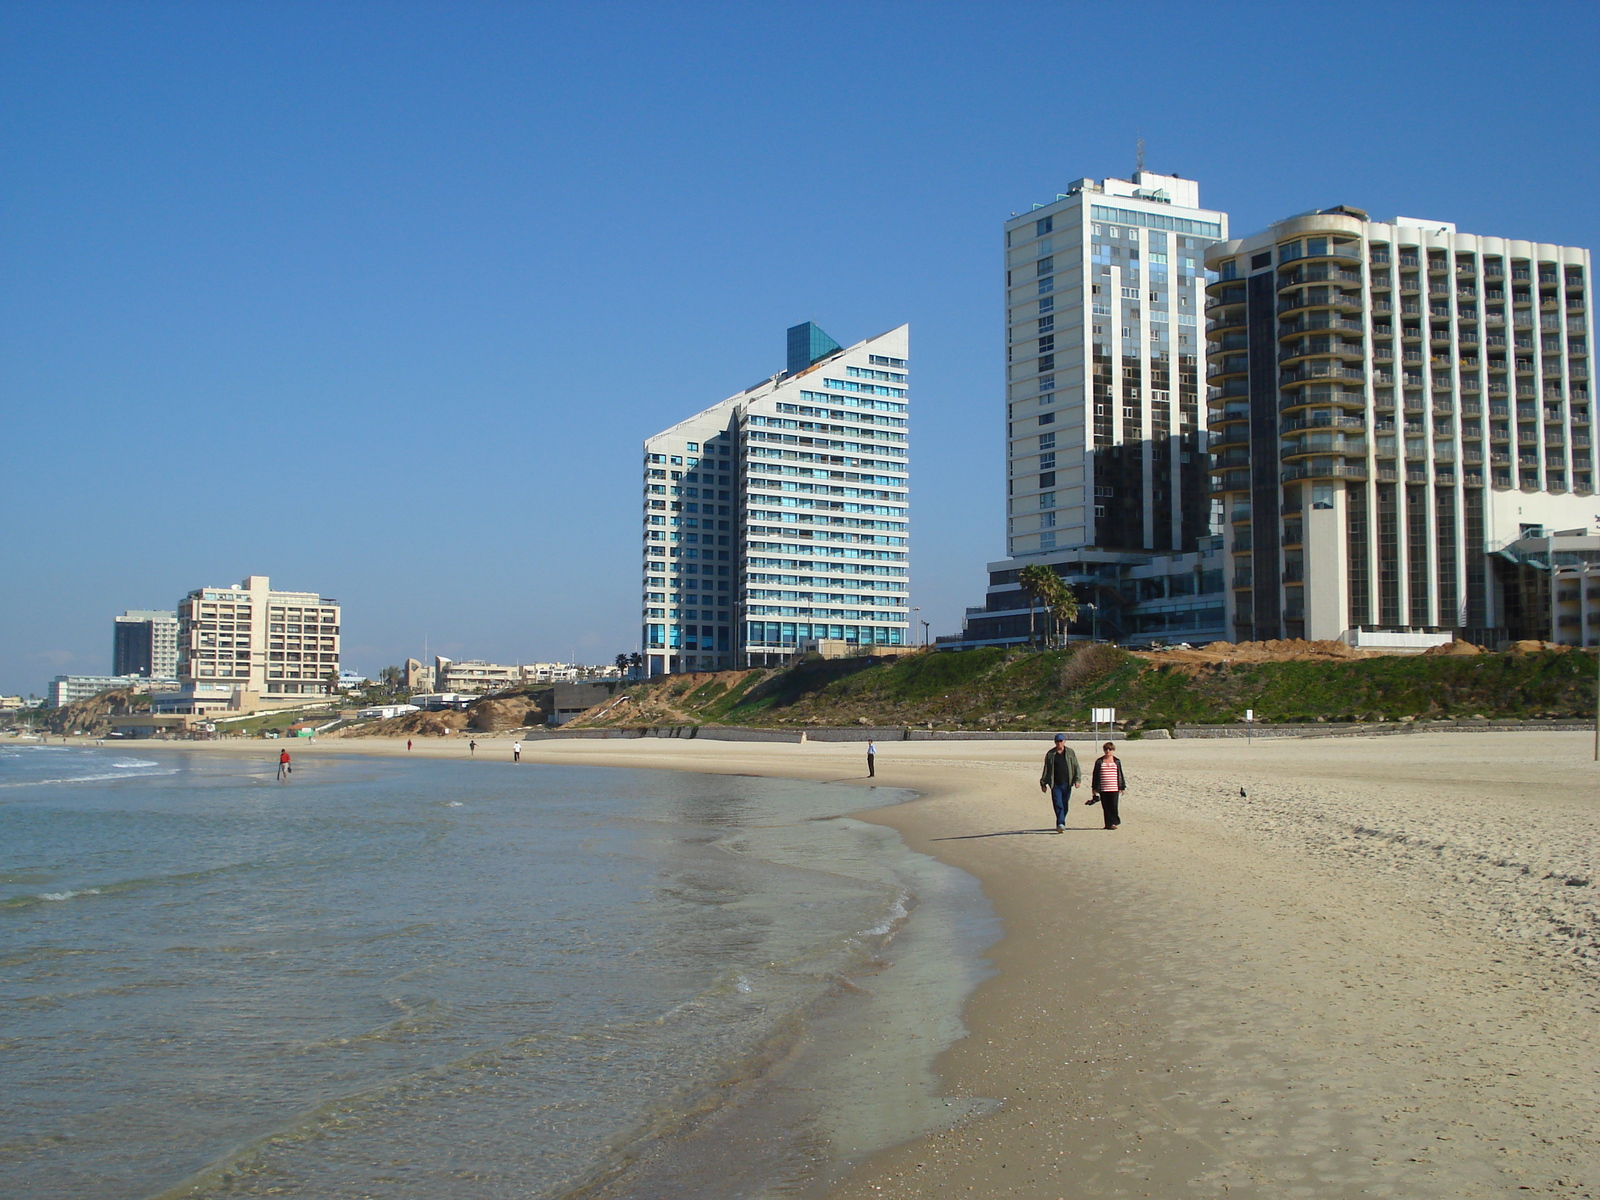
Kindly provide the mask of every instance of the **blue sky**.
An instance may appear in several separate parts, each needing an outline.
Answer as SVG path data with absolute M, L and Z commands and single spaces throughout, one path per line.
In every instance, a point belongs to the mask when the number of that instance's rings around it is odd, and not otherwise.
M 346 664 L 370 673 L 424 647 L 461 657 L 608 660 L 638 638 L 638 456 L 642 437 L 783 367 L 785 327 L 811 318 L 845 344 L 909 321 L 913 355 L 913 598 L 938 633 L 955 631 L 1003 547 L 1001 221 L 1082 176 L 1127 175 L 1141 134 L 1151 169 L 1190 175 L 1242 233 L 1289 213 L 1336 203 L 1457 222 L 1462 230 L 1590 246 L 1596 222 L 1596 8 L 1576 5 L 919 4 L 52 3 L 0 8 L 0 495 L 0 691 L 40 692 L 53 673 L 109 670 L 111 617 L 125 608 L 171 607 L 186 590 L 258 573 L 344 602 Z

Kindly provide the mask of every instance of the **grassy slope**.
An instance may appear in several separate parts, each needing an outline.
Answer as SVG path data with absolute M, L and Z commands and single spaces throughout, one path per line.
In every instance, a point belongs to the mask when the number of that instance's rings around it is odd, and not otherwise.
M 1043 728 L 1085 722 L 1091 706 L 1115 706 L 1120 718 L 1153 727 L 1238 720 L 1248 707 L 1265 721 L 1358 720 L 1480 715 L 1490 717 L 1593 716 L 1597 666 L 1593 654 L 1550 652 L 1453 657 L 1381 657 L 1360 660 L 1207 665 L 1191 670 L 1147 662 L 1105 646 L 1086 651 L 1010 652 L 998 649 L 919 655 L 873 666 L 849 660 L 805 663 L 786 671 L 749 671 L 729 686 L 729 676 L 699 684 L 677 679 L 636 690 L 673 689 L 672 707 L 697 721 L 731 724 L 896 725 L 933 723 L 940 727 Z M 629 724 L 627 715 L 618 712 L 616 724 Z

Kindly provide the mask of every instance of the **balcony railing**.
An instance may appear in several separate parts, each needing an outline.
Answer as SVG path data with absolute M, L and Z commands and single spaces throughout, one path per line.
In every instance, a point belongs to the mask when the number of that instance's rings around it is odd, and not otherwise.
M 1310 308 L 1326 307 L 1337 308 L 1359 308 L 1363 305 L 1360 295 L 1356 293 L 1343 293 L 1332 290 L 1328 296 L 1304 296 L 1292 298 L 1280 302 L 1277 309 L 1279 315 Z
M 1360 360 L 1365 358 L 1365 347 L 1358 343 L 1331 343 L 1320 347 L 1288 346 L 1281 348 L 1278 357 L 1280 363 L 1300 358 L 1325 356 Z
M 1309 267 L 1294 271 L 1278 280 L 1278 287 L 1280 291 L 1286 288 L 1306 284 L 1330 282 L 1360 283 L 1363 277 L 1359 271 L 1351 271 L 1330 267 Z
M 1361 322 L 1328 314 L 1319 314 L 1302 318 L 1297 321 L 1280 325 L 1278 332 L 1280 339 L 1297 334 L 1331 330 L 1365 333 L 1365 325 Z
M 1367 478 L 1367 469 L 1365 463 L 1342 463 L 1334 464 L 1313 463 L 1301 464 L 1286 468 L 1281 474 L 1281 481 L 1288 482 L 1299 479 L 1316 478 L 1337 478 L 1363 480 Z
M 1322 428 L 1364 430 L 1366 425 L 1365 419 L 1361 417 L 1337 416 L 1329 416 L 1325 414 L 1319 414 L 1308 418 L 1288 418 L 1282 422 L 1280 428 L 1283 433 L 1289 433 L 1297 430 Z
M 1287 385 L 1315 379 L 1328 379 L 1363 380 L 1366 372 L 1358 368 L 1348 367 L 1329 362 L 1313 362 L 1291 371 L 1280 372 L 1280 385 Z

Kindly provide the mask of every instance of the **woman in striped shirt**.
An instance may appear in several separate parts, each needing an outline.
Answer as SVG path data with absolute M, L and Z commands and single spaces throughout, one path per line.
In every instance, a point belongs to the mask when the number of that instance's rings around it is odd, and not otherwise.
M 1105 830 L 1111 830 L 1120 826 L 1119 795 L 1125 790 L 1125 781 L 1120 760 L 1114 754 L 1114 743 L 1108 742 L 1103 745 L 1103 755 L 1093 763 L 1092 786 L 1095 796 L 1091 803 L 1098 802 L 1102 810 Z

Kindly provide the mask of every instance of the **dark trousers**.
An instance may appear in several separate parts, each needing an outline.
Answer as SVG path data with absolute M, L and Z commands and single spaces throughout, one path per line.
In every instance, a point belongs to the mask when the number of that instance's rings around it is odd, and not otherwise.
M 1100 806 L 1102 810 L 1104 823 L 1106 828 L 1111 828 L 1120 824 L 1120 817 L 1118 805 L 1120 795 L 1118 791 L 1099 793 Z
M 1064 825 L 1069 803 L 1071 789 L 1070 785 L 1051 785 L 1050 792 L 1057 826 Z
M 869 777 L 875 777 L 875 755 L 869 753 L 866 757 Z

